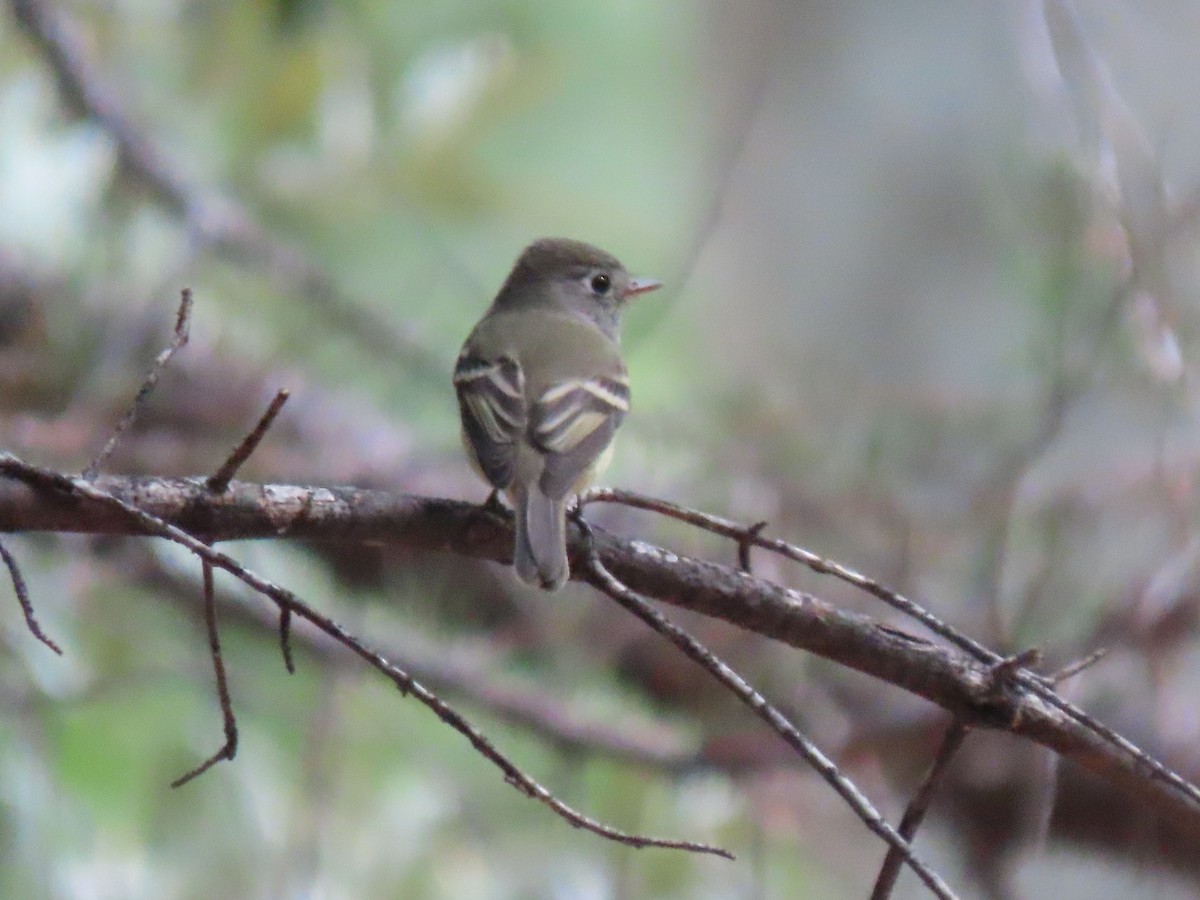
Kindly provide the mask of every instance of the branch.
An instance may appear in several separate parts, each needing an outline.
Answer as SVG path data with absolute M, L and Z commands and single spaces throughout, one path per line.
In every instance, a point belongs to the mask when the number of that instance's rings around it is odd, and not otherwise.
M 864 615 L 843 611 L 811 594 L 801 593 L 730 568 L 678 555 L 645 542 L 627 541 L 594 527 L 596 552 L 605 568 L 633 591 L 737 625 L 880 679 L 939 705 L 969 727 L 1002 729 L 1046 747 L 1126 791 L 1200 840 L 1200 791 L 1172 772 L 1166 778 L 1148 766 L 1128 741 L 1096 723 L 1060 699 L 1047 700 L 1043 681 L 1022 671 L 998 683 L 991 666 L 962 652 L 909 637 Z M 99 477 L 94 485 L 33 467 L 6 453 L 0 455 L 0 497 L 0 531 L 47 531 L 133 535 L 162 532 L 133 521 L 107 498 L 141 509 L 174 526 L 169 538 L 236 575 L 238 563 L 190 538 L 189 530 L 220 541 L 253 538 L 385 543 L 504 563 L 511 560 L 512 533 L 509 524 L 465 502 L 354 488 L 234 483 L 219 497 L 208 492 L 202 479 Z M 572 558 L 582 560 L 586 547 L 573 529 Z M 262 581 L 268 590 L 283 590 Z
M 760 525 L 746 526 L 712 515 L 632 492 L 596 487 L 581 497 L 581 502 L 615 502 L 652 511 L 734 539 L 739 543 L 739 557 L 747 544 L 761 546 L 804 565 L 815 572 L 826 574 L 853 585 L 913 619 L 967 654 L 972 661 L 985 664 L 988 681 L 999 686 L 998 676 L 1005 675 L 1004 685 L 1019 686 L 1127 756 L 1133 770 L 1142 770 L 1186 797 L 1194 804 L 1200 803 L 1200 790 L 1123 737 L 1059 696 L 1053 688 L 1054 680 L 1030 672 L 1024 667 L 1041 658 L 1040 650 L 1032 648 L 1014 656 L 1004 657 L 946 623 L 910 599 L 842 564 L 778 539 L 763 537 Z M 920 640 L 884 626 L 900 639 Z
M 540 802 L 570 824 L 617 843 L 637 848 L 654 847 L 736 858 L 728 850 L 703 843 L 651 837 L 624 832 L 601 823 L 568 806 L 524 772 L 494 746 L 482 732 L 430 690 L 329 617 L 312 608 L 297 595 L 246 569 L 240 563 L 180 528 L 84 478 L 72 477 L 21 462 L 10 454 L 0 452 L 0 475 L 8 474 L 42 493 L 100 506 L 120 518 L 131 531 L 125 533 L 162 537 L 182 546 L 205 563 L 228 572 L 279 607 L 307 621 L 351 651 L 394 683 L 403 695 L 414 698 L 469 741 L 473 748 L 503 772 L 506 782 L 529 797 Z M 229 486 L 227 494 L 215 495 L 208 491 L 206 478 L 199 483 L 204 495 L 223 499 L 236 490 L 236 483 Z M 211 542 L 222 538 L 217 530 L 206 534 Z M 207 762 L 196 774 L 208 767 Z
M 918 829 L 922 823 L 950 762 L 967 735 L 967 729 L 955 720 L 948 728 L 934 760 L 906 810 L 896 831 L 910 845 Z M 873 889 L 870 900 L 889 900 L 898 877 L 903 856 L 898 847 L 892 844 L 889 848 Z
M 347 297 L 328 274 L 293 247 L 273 236 L 243 207 L 193 183 L 164 151 L 137 127 L 119 93 L 86 55 L 84 39 L 77 24 L 60 10 L 42 0 L 9 0 L 15 19 L 43 57 L 54 76 L 64 104 L 77 115 L 98 124 L 114 141 L 122 170 L 146 188 L 160 205 L 183 222 L 196 241 L 238 264 L 266 272 L 289 291 L 301 295 L 323 313 L 330 322 L 394 364 L 398 360 L 426 373 L 442 372 L 444 362 L 409 329 L 375 313 L 372 307 Z
M 889 846 L 889 853 L 906 862 L 923 883 L 939 898 L 951 900 L 956 896 L 942 879 L 914 854 L 908 841 L 886 822 L 856 785 L 840 772 L 835 764 L 741 676 L 689 634 L 655 611 L 645 600 L 612 576 L 593 552 L 589 552 L 587 563 L 588 579 L 590 583 L 671 642 L 712 676 L 769 726 L 840 796 L 867 827 Z M 590 527 L 586 530 L 590 540 Z

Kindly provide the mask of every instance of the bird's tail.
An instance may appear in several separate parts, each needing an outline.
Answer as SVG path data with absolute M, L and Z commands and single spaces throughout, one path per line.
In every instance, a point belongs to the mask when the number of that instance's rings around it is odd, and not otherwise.
M 548 498 L 535 484 L 516 497 L 516 534 L 514 552 L 514 569 L 522 581 L 552 591 L 559 590 L 569 577 L 569 568 L 566 550 L 565 531 L 565 501 Z

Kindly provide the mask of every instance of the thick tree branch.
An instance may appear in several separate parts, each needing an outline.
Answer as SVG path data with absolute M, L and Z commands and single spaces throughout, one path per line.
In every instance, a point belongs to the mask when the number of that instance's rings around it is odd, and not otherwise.
M 863 615 L 843 611 L 817 598 L 723 566 L 684 557 L 641 541 L 627 541 L 595 528 L 595 547 L 605 568 L 638 593 L 726 621 L 873 676 L 936 703 L 971 727 L 1003 729 L 1049 748 L 1107 780 L 1165 816 L 1190 835 L 1200 839 L 1200 807 L 1194 787 L 1156 777 L 1124 747 L 1052 705 L 1015 679 L 997 680 L 990 668 L 958 651 L 910 638 Z M 394 544 L 508 563 L 512 538 L 508 522 L 465 502 L 353 488 L 233 483 L 217 497 L 206 490 L 203 479 L 101 477 L 95 487 L 183 529 L 219 540 L 273 538 Z M 115 508 L 47 483 L 35 486 L 0 477 L 0 532 L 47 531 L 136 535 L 143 532 Z M 10 455 L 0 453 L 0 475 L 28 477 L 26 466 Z M 585 547 L 573 531 L 572 554 L 580 561 Z

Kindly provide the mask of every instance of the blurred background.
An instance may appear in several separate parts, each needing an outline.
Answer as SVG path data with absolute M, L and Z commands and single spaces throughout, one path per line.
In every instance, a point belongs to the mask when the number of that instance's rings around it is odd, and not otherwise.
M 763 0 L 648 0 L 612 3 L 142 0 L 7 1 L 0 16 L 0 448 L 75 472 L 95 454 L 169 334 L 181 287 L 195 291 L 192 336 L 107 470 L 175 476 L 211 473 L 281 386 L 293 397 L 242 478 L 302 483 L 345 483 L 480 500 L 487 494 L 462 461 L 449 373 L 460 343 L 526 242 L 547 234 L 587 239 L 668 285 L 626 316 L 625 344 L 636 400 L 607 481 L 751 523 L 874 576 L 1001 652 L 1043 647 L 1049 671 L 1106 645 L 1109 657 L 1065 686 L 1065 693 L 1190 778 L 1200 778 L 1197 483 L 1200 435 L 1195 378 L 1200 200 L 1200 3 L 1091 0 L 1077 17 L 1064 2 L 826 4 Z M 194 559 L 151 541 L 32 535 L 5 539 L 22 566 L 44 627 L 67 651 L 57 659 L 27 634 L 15 602 L 0 623 L 0 895 L 11 897 L 765 898 L 866 896 L 885 849 L 775 738 L 672 648 L 582 585 L 551 597 L 521 589 L 502 567 L 392 549 L 246 543 L 225 548 L 368 639 L 475 719 L 507 754 L 566 801 L 618 828 L 718 843 L 739 854 L 737 863 L 605 844 L 521 797 L 459 736 L 360 665 L 297 626 L 297 675 L 285 674 L 268 606 L 218 575 L 227 663 L 242 737 L 237 757 L 176 792 L 166 786 L 221 744 Z M 1105 785 L 1001 735 L 971 734 L 917 844 L 964 897 L 1193 897 L 1200 870 L 1194 846 Z M 717 623 L 672 612 L 811 733 L 895 822 L 948 724 L 941 711 L 880 683 Z M 645 514 L 593 506 L 588 515 L 623 534 L 731 563 L 734 547 Z M 890 611 L 845 586 L 756 554 L 756 572 L 885 620 Z M 907 873 L 896 896 L 926 896 Z

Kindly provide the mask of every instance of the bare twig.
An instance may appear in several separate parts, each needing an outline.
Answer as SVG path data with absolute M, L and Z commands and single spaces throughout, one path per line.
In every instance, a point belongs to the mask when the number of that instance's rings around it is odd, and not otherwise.
M 549 808 L 572 825 L 612 841 L 637 848 L 656 847 L 734 858 L 733 854 L 723 848 L 701 843 L 650 837 L 619 831 L 581 813 L 564 803 L 525 773 L 494 747 L 488 738 L 463 716 L 415 679 L 330 618 L 318 612 L 292 592 L 248 570 L 234 559 L 197 539 L 185 531 L 113 495 L 91 482 L 23 463 L 10 454 L 0 452 L 0 473 L 15 477 L 41 489 L 98 503 L 114 511 L 145 535 L 162 537 L 182 546 L 201 559 L 229 573 L 282 608 L 286 607 L 350 650 L 394 683 L 403 695 L 415 698 L 445 723 L 464 736 L 475 749 L 503 772 L 506 782 Z
M 1039 756 L 1039 775 L 1036 779 L 1036 799 L 1029 807 L 1034 814 L 1033 826 L 1028 829 L 1030 846 L 1041 852 L 1048 838 L 1058 796 L 1061 773 L 1061 756 L 1042 752 Z M 1058 671 L 1046 677 L 1046 681 L 1057 689 L 1064 682 L 1094 665 L 1107 655 L 1107 648 L 1101 648 L 1088 655 L 1068 664 Z
M 603 565 L 588 536 L 590 550 L 587 555 L 587 576 L 590 583 L 666 638 L 732 692 L 804 759 L 842 798 L 870 830 L 896 851 L 935 895 L 942 898 L 951 898 L 956 896 L 940 877 L 914 855 L 910 846 L 880 815 L 869 801 L 820 749 L 796 729 L 794 725 L 738 674 L 690 635 L 657 612 L 642 598 L 614 577 Z M 589 530 L 583 519 L 577 519 L 581 528 Z
M 744 535 L 738 542 L 738 563 L 741 570 L 748 573 L 752 571 L 750 554 L 753 543 L 753 539 L 761 535 L 769 523 L 765 520 L 755 523 L 747 528 Z
M 900 836 L 910 844 L 924 819 L 949 763 L 963 743 L 969 729 L 956 719 L 948 728 L 936 755 L 920 786 L 907 807 L 897 830 Z M 869 900 L 886 900 L 890 897 L 898 877 L 903 858 L 895 847 L 889 847 Z
M 1108 655 L 1110 648 L 1102 647 L 1085 656 L 1066 665 L 1051 675 L 1047 676 L 1047 680 L 1051 683 L 1057 685 L 1071 678 L 1098 663 Z
M 222 713 L 225 742 L 216 752 L 200 764 L 171 783 L 172 788 L 180 787 L 202 774 L 221 760 L 232 760 L 236 754 L 238 739 L 236 720 L 228 687 L 227 677 L 220 646 L 213 581 L 213 566 L 208 560 L 202 560 L 204 608 L 206 628 L 209 644 L 210 655 L 213 665 L 220 708 Z
M 83 477 L 88 481 L 94 480 L 103 464 L 115 449 L 123 433 L 135 420 L 147 398 L 156 386 L 161 373 L 175 353 L 187 343 L 192 300 L 192 294 L 189 288 L 181 290 L 181 299 L 177 312 L 172 340 L 157 356 L 135 397 L 114 428 L 108 440 L 102 449 L 83 471 Z
M 208 490 L 217 494 L 224 493 L 239 469 L 249 458 L 259 445 L 290 395 L 286 389 L 280 389 L 254 427 L 232 451 L 218 470 L 205 481 Z M 290 607 L 280 607 L 278 625 L 280 647 L 288 674 L 294 674 L 295 668 L 290 641 L 291 611 Z M 214 664 L 217 668 L 219 690 L 221 694 L 223 712 L 227 709 L 227 697 L 223 689 L 224 681 L 223 667 L 220 662 L 219 647 L 214 642 Z M 206 605 L 211 599 L 211 566 L 205 562 L 205 589 Z M 227 736 L 229 732 L 228 724 L 233 720 L 231 708 L 226 716 Z M 210 639 L 215 638 L 215 625 L 210 631 Z M 232 742 L 236 745 L 236 731 Z
M 26 584 L 15 559 L 4 544 L 0 541 L 0 556 L 8 570 L 15 593 L 22 610 L 27 626 L 34 637 L 58 655 L 62 655 L 62 651 L 58 645 L 43 632 L 36 618 Z
M 256 425 L 231 452 L 229 456 L 219 469 L 206 482 L 207 488 L 215 493 L 223 493 L 242 465 L 246 462 L 256 449 L 289 397 L 289 392 L 285 389 L 280 389 Z

